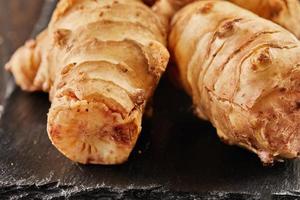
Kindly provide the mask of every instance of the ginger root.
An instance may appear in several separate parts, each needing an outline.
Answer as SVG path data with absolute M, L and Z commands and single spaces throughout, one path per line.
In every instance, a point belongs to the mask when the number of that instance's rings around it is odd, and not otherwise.
M 219 137 L 228 144 L 242 146 L 258 154 L 263 163 L 269 164 L 281 159 L 298 157 L 300 148 L 300 43 L 294 35 L 277 25 L 235 5 L 225 1 L 203 0 L 188 5 L 179 11 L 174 17 L 171 24 L 171 32 L 169 38 L 169 47 L 172 55 L 178 66 L 181 83 L 188 94 L 192 97 L 196 114 L 203 119 L 207 119 L 216 127 Z
M 229 0 L 229 1 L 249 10 L 259 15 L 260 16 L 270 20 L 282 26 L 288 30 L 296 35 L 296 37 L 300 38 L 300 26 L 299 28 L 300 20 L 300 4 L 299 0 Z
M 146 103 L 151 98 L 160 78 L 166 67 L 169 58 L 169 54 L 165 46 L 167 34 L 165 21 L 139 0 L 61 0 L 58 4 L 47 29 L 38 36 L 36 40 L 29 41 L 14 54 L 6 66 L 13 74 L 17 82 L 24 90 L 31 91 L 43 90 L 50 93 L 51 106 L 48 116 L 48 123 L 47 128 L 49 137 L 56 148 L 67 157 L 74 161 L 85 164 L 89 163 L 96 164 L 118 164 L 126 161 L 136 142 L 141 130 L 141 122 Z

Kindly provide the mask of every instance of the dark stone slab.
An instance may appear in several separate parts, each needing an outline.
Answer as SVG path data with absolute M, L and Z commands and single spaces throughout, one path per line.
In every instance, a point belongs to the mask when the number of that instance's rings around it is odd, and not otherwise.
M 8 95 L 12 88 L 7 88 L 7 86 L 13 86 L 13 84 L 6 84 L 10 81 L 12 81 L 8 74 L 2 71 L 3 64 L 9 59 L 11 53 L 30 36 L 30 34 L 40 15 L 44 0 L 31 0 L 27 1 L 21 0 L 0 0 L 0 105 L 3 105 L 5 99 Z M 2 109 L 0 107 L 0 115 Z M 8 92 L 8 94 L 5 93 Z
M 209 199 L 224 199 L 228 200 L 241 199 L 300 199 L 300 161 L 296 160 L 279 163 L 272 167 L 263 167 L 259 160 L 255 155 L 237 147 L 232 147 L 222 144 L 216 135 L 215 129 L 207 122 L 202 121 L 193 116 L 190 99 L 181 91 L 177 89 L 164 76 L 153 100 L 153 117 L 144 119 L 142 132 L 137 145 L 126 164 L 115 166 L 98 166 L 92 165 L 86 166 L 73 163 L 60 154 L 51 144 L 47 136 L 46 127 L 46 114 L 50 105 L 47 94 L 35 93 L 26 93 L 15 87 L 12 82 L 5 81 L 7 90 L 1 91 L 0 95 L 6 94 L 3 103 L 3 113 L 0 119 L 0 199 L 63 199 L 67 198 L 72 199 Z M 36 29 L 40 29 L 46 25 L 55 1 L 47 1 L 41 19 Z M 3 82 L 3 71 L 1 71 L 0 78 Z

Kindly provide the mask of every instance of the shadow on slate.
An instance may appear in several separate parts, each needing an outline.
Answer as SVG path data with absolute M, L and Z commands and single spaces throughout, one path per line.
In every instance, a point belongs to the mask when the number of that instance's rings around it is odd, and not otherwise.
M 137 145 L 126 164 L 115 166 L 86 166 L 73 163 L 60 154 L 51 144 L 48 138 L 46 130 L 47 111 L 50 105 L 47 94 L 33 93 L 26 93 L 15 87 L 4 103 L 4 110 L 0 123 L 0 199 L 12 198 L 19 199 L 63 199 L 67 197 L 71 199 L 208 199 L 226 199 L 230 200 L 239 199 L 295 199 L 300 198 L 300 185 L 299 180 L 300 160 L 278 163 L 272 167 L 263 167 L 256 155 L 236 147 L 232 147 L 222 144 L 216 135 L 215 129 L 207 122 L 202 121 L 193 116 L 190 99 L 181 91 L 177 89 L 164 77 L 160 84 L 153 100 L 154 113 L 152 118 L 144 119 L 142 132 Z M 55 5 L 55 1 L 47 1 L 41 17 L 36 27 L 35 34 L 47 25 L 51 13 Z M 0 94 L 6 94 L 2 90 Z

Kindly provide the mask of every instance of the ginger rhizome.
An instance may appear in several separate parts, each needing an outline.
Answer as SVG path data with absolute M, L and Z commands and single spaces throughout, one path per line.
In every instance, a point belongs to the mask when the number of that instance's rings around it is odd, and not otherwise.
M 6 68 L 12 72 L 18 85 L 23 89 L 29 91 L 35 91 L 42 90 L 50 93 L 51 106 L 48 116 L 48 134 L 55 147 L 68 158 L 79 163 L 108 164 L 117 164 L 126 161 L 136 142 L 141 130 L 141 122 L 146 103 L 151 97 L 168 62 L 169 54 L 166 48 L 167 27 L 163 18 L 161 18 L 139 0 L 61 0 L 58 4 L 47 29 L 34 40 L 29 41 L 13 55 Z
M 169 48 L 178 68 L 180 81 L 187 93 L 192 97 L 196 113 L 200 118 L 209 120 L 216 128 L 220 138 L 228 144 L 242 146 L 256 153 L 265 164 L 284 158 L 294 158 L 299 155 L 300 145 L 300 43 L 295 36 L 278 25 L 262 18 L 229 2 L 223 1 L 204 0 L 192 3 L 183 8 L 172 18 L 171 31 L 169 38 Z

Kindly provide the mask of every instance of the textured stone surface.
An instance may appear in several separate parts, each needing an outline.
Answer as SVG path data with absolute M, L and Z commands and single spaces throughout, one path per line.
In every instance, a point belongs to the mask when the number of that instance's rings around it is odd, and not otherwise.
M 7 92 L 1 90 L 0 94 L 7 94 L 3 105 L 3 114 L 0 118 L 0 199 L 63 199 L 67 196 L 71 199 L 224 199 L 232 200 L 237 199 L 300 199 L 300 160 L 278 163 L 272 167 L 263 167 L 255 155 L 239 148 L 225 145 L 220 142 L 213 127 L 207 122 L 201 121 L 193 115 L 189 98 L 181 91 L 173 87 L 165 76 L 160 85 L 153 101 L 153 118 L 144 119 L 142 133 L 137 145 L 128 162 L 123 165 L 115 166 L 84 166 L 73 163 L 64 157 L 51 145 L 46 132 L 46 114 L 50 105 L 47 94 L 36 93 L 32 94 L 23 92 L 14 86 L 12 82 L 7 82 Z M 40 29 L 46 25 L 55 1 L 47 1 L 46 6 L 43 10 L 42 17 L 35 30 Z M 1 71 L 0 80 L 3 76 L 4 71 Z
M 37 21 L 41 12 L 44 0 L 31 0 L 27 1 L 21 0 L 0 0 L 0 105 L 3 105 L 6 96 L 5 92 L 11 92 L 10 88 L 6 87 L 8 82 L 12 80 L 7 73 L 3 73 L 2 69 L 3 65 L 2 64 L 7 61 L 13 51 L 29 37 L 31 33 L 33 28 Z M 1 117 L 2 108 L 4 108 L 0 106 L 0 115 Z

